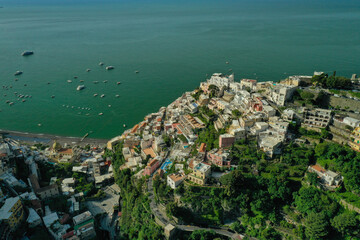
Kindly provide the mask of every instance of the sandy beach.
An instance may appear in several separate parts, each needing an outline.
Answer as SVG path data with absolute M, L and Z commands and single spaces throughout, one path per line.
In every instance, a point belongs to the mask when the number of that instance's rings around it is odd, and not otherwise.
M 30 144 L 41 143 L 45 145 L 49 145 L 53 143 L 55 140 L 61 144 L 63 145 L 65 144 L 73 146 L 77 145 L 80 146 L 84 146 L 89 144 L 92 146 L 104 147 L 106 144 L 108 140 L 104 139 L 86 138 L 82 140 L 82 138 L 76 137 L 68 137 L 55 135 L 45 134 L 40 134 L 24 132 L 5 130 L 0 129 L 0 135 L 1 133 L 4 137 L 8 137 L 20 142 Z

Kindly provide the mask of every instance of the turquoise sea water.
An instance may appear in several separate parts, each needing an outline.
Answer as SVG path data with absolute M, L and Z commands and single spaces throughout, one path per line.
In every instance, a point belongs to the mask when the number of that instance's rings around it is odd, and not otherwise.
M 46 5 L 41 3 L 29 5 L 26 1 L 0 1 L 0 33 L 0 128 L 4 129 L 75 136 L 81 136 L 91 131 L 90 137 L 109 138 L 123 133 L 123 123 L 129 127 L 142 120 L 145 115 L 169 104 L 184 92 L 193 89 L 212 72 L 226 72 L 232 68 L 238 81 L 242 78 L 255 78 L 260 81 L 281 79 L 292 74 L 312 74 L 314 70 L 331 72 L 336 70 L 338 74 L 350 77 L 351 73 L 360 73 L 360 1 L 352 1 L 235 1 L 225 0 L 221 1 L 183 1 L 138 1 L 107 2 L 93 1 L 81 4 L 73 4 L 69 1 L 52 1 Z M 15 97 L 14 92 L 33 96 L 23 103 Z M 116 68 L 109 72 L 97 65 L 101 61 Z M 27 57 L 21 57 L 23 50 L 33 50 L 35 55 Z M 80 78 L 86 87 L 83 91 L 76 91 Z M 17 82 L 13 75 L 18 69 L 24 72 Z M 105 98 L 93 97 L 94 93 L 105 94 Z M 14 102 L 13 107 L 6 104 L 6 99 Z M 2 85 L 13 86 L 6 91 Z M 67 83 L 67 79 L 72 79 L 73 83 Z M 80 110 L 84 107 L 92 110 Z M 92 72 L 85 72 L 88 67 Z

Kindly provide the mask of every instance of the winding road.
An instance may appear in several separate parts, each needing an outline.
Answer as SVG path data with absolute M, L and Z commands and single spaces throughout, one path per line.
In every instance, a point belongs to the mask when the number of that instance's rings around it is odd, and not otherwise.
M 156 203 L 155 198 L 153 191 L 153 181 L 151 176 L 148 181 L 148 189 L 149 199 L 151 200 L 150 205 L 151 210 L 155 217 L 160 220 L 163 224 L 165 226 L 169 224 L 173 225 L 177 228 L 183 231 L 187 231 L 204 230 L 210 231 L 211 230 L 215 232 L 220 235 L 228 237 L 232 239 L 237 240 L 241 239 L 244 237 L 243 235 L 234 233 L 224 229 L 218 228 L 220 229 L 212 228 L 204 228 L 196 226 L 190 225 L 180 225 L 171 220 L 160 212 Z

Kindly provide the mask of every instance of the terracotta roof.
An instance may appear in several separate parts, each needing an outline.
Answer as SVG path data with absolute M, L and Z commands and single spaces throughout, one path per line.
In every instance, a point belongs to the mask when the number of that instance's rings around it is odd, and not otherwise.
M 67 233 L 62 236 L 62 239 L 66 239 L 71 237 L 74 236 L 74 230 L 71 231 Z
M 206 148 L 206 143 L 201 143 L 199 150 L 199 152 L 205 152 Z
M 155 165 L 158 161 L 155 159 L 154 159 L 150 161 L 147 166 L 151 167 Z
M 319 165 L 312 165 L 311 168 L 319 172 L 324 173 L 327 171 Z
M 70 155 L 73 154 L 73 150 L 69 148 L 67 149 L 61 148 L 63 149 L 61 149 L 57 152 L 60 154 L 66 154 Z
M 194 159 L 191 159 L 189 163 L 189 168 L 193 169 L 194 167 Z
M 139 127 L 139 125 L 137 124 L 132 128 L 131 133 L 135 133 Z
M 174 181 L 175 182 L 176 182 L 183 179 L 185 176 L 182 174 L 178 174 L 172 173 L 174 174 L 170 174 L 168 177 Z
M 144 155 L 149 155 L 153 158 L 155 158 L 157 156 L 153 150 L 152 148 L 149 148 L 141 150 L 146 154 Z

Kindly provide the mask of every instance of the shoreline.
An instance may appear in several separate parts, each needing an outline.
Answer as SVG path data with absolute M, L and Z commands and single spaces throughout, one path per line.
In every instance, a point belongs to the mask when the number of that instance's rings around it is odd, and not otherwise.
M 66 144 L 72 146 L 78 145 L 80 146 L 84 146 L 89 144 L 91 146 L 105 146 L 108 141 L 108 139 L 86 138 L 82 141 L 81 142 L 82 137 L 77 137 L 63 136 L 47 134 L 35 133 L 8 130 L 0 129 L 0 134 L 4 135 L 4 137 L 8 137 L 15 140 L 20 142 L 33 144 L 37 143 L 41 143 L 47 145 L 48 145 L 52 144 L 55 140 L 61 144 L 62 145 Z

